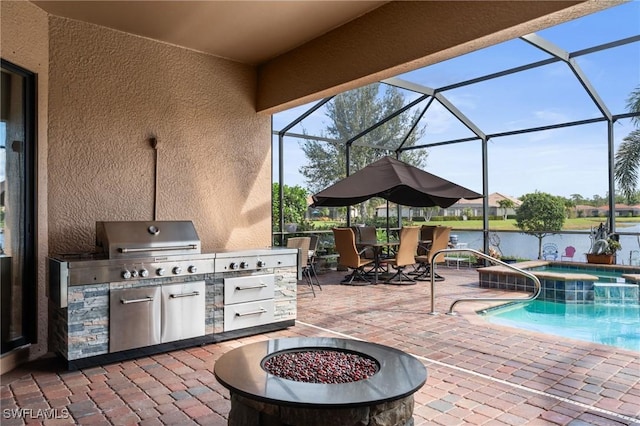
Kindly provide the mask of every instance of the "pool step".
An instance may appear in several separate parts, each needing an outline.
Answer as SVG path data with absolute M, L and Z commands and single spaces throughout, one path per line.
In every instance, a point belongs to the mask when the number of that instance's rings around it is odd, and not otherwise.
M 623 274 L 622 277 L 623 278 L 628 282 L 639 284 L 640 284 L 640 274 Z

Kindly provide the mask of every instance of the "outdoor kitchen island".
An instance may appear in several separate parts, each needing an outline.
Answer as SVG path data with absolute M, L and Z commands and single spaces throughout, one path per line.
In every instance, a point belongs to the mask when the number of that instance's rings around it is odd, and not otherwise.
M 299 273 L 297 249 L 275 248 L 207 253 L 199 253 L 200 244 L 191 222 L 98 222 L 97 227 L 97 245 L 105 250 L 101 253 L 53 256 L 49 258 L 49 295 L 52 330 L 51 339 L 53 350 L 63 358 L 70 370 L 246 336 L 295 326 L 296 312 L 296 290 Z M 180 241 L 158 241 L 159 234 L 170 239 L 171 235 L 179 235 Z M 138 241 L 119 242 L 121 238 Z M 191 252 L 178 252 L 186 247 Z M 174 226 L 180 231 L 171 232 Z

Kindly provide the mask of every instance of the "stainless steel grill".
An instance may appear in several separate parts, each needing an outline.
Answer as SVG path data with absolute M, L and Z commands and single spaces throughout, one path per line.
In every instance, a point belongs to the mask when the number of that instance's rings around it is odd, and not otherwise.
M 167 221 L 163 222 L 153 221 L 145 222 L 96 222 L 96 247 L 107 255 L 109 259 L 128 259 L 134 257 L 147 256 L 185 255 L 201 253 L 201 245 L 192 221 Z
M 50 260 L 50 296 L 59 308 L 68 307 L 68 287 L 104 283 L 110 284 L 108 320 L 109 326 L 108 352 L 116 352 L 202 336 L 205 332 L 206 285 L 203 274 L 214 273 L 215 254 L 201 255 L 201 245 L 193 223 L 189 221 L 143 221 L 137 222 L 96 222 L 96 251 L 92 253 L 53 256 Z M 119 284 L 124 281 L 131 282 L 131 286 Z M 172 278 L 167 280 L 157 280 L 160 278 Z
M 122 222 L 96 222 L 96 250 L 92 253 L 61 254 L 51 256 L 49 260 L 50 272 L 50 298 L 60 307 L 66 307 L 68 286 L 150 279 L 172 276 L 183 277 L 199 274 L 213 273 L 215 254 L 201 254 L 201 244 L 192 221 L 124 221 Z

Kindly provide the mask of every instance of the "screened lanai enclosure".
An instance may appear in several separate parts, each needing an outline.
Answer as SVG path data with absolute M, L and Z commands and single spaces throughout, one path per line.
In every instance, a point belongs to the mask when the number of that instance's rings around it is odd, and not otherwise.
M 640 126 L 640 112 L 629 105 L 632 94 L 640 89 L 640 2 L 630 2 L 524 36 L 277 114 L 273 116 L 273 181 L 279 183 L 281 201 L 284 186 L 300 186 L 311 195 L 385 155 L 395 156 L 438 176 L 482 194 L 482 247 L 488 251 L 490 233 L 488 195 L 494 193 L 516 198 L 528 193 L 545 192 L 572 200 L 576 211 L 588 203 L 581 214 L 596 215 L 609 222 L 610 230 L 637 242 L 635 249 L 640 249 L 640 224 L 619 226 L 616 219 L 623 215 L 640 215 L 640 200 L 634 199 L 622 204 L 614 176 L 615 156 L 620 147 Z M 273 225 L 276 240 L 284 234 L 284 216 L 281 210 Z M 343 210 L 348 224 L 365 209 L 355 207 Z M 402 216 L 400 205 L 396 214 L 387 207 L 384 214 Z

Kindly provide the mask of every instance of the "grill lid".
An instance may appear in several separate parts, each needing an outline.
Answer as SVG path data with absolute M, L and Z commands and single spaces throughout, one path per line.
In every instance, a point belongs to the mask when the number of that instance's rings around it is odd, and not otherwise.
M 196 254 L 201 253 L 201 245 L 193 223 L 189 221 L 122 221 L 118 222 L 96 222 L 96 242 L 97 250 L 106 253 L 109 259 L 173 255 Z

